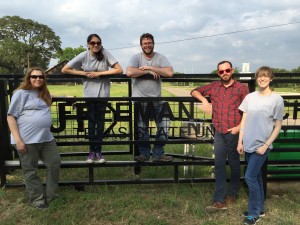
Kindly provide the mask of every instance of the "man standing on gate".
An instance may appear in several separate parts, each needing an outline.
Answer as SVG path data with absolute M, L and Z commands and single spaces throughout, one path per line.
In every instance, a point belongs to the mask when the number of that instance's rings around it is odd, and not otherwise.
M 226 210 L 228 205 L 236 199 L 238 195 L 240 175 L 240 158 L 236 150 L 239 134 L 240 125 L 242 113 L 238 108 L 244 98 L 249 92 L 248 87 L 233 79 L 233 72 L 232 63 L 228 61 L 221 61 L 217 66 L 219 78 L 222 80 L 213 82 L 204 86 L 195 89 L 190 92 L 192 96 L 202 102 L 204 112 L 212 115 L 212 122 L 215 129 L 214 142 L 214 153 L 215 157 L 214 161 L 215 173 L 215 192 L 213 198 L 213 204 L 205 208 L 209 212 Z M 229 187 L 227 191 L 226 176 L 226 163 L 227 157 L 231 172 Z M 210 97 L 211 101 L 211 105 L 205 97 L 206 96 Z
M 174 73 L 173 68 L 166 57 L 160 53 L 154 52 L 154 38 L 150 33 L 145 33 L 140 38 L 140 45 L 143 51 L 135 55 L 130 60 L 126 71 L 126 75 L 131 78 L 133 78 L 133 86 L 132 97 L 161 97 L 161 77 L 172 77 Z M 155 141 L 163 141 L 160 143 L 154 143 L 152 151 L 152 161 L 172 161 L 173 157 L 164 154 L 164 144 L 162 142 L 167 140 L 168 134 L 169 119 L 161 116 L 163 113 L 163 101 L 145 102 L 136 101 L 135 106 L 139 111 L 137 123 L 138 127 L 134 129 L 138 129 L 139 141 L 141 141 L 138 145 L 139 155 L 135 157 L 136 161 L 144 162 L 150 159 L 150 148 L 149 140 L 150 138 L 148 129 L 149 129 L 150 114 L 154 117 L 157 129 Z

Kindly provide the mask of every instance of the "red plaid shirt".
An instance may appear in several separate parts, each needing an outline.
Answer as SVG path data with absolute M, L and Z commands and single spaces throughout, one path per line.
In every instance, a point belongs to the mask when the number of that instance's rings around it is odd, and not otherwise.
M 221 81 L 216 81 L 201 87 L 195 88 L 193 91 L 195 90 L 199 92 L 204 96 L 209 96 L 211 100 L 213 112 L 212 113 L 212 122 L 214 127 L 219 133 L 224 134 L 228 133 L 228 129 L 235 127 L 239 125 L 242 117 L 242 112 L 238 108 L 245 97 L 249 92 L 248 86 L 241 83 L 235 80 L 233 84 L 226 88 Z

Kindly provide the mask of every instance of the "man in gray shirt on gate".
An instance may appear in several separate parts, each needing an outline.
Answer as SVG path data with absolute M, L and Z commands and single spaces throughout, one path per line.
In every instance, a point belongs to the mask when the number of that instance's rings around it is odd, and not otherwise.
M 140 45 L 143 51 L 135 55 L 130 59 L 129 64 L 126 70 L 126 75 L 134 80 L 132 82 L 133 86 L 132 97 L 161 97 L 161 77 L 172 77 L 174 73 L 173 68 L 166 57 L 160 53 L 154 52 L 154 38 L 150 33 L 145 33 L 140 38 Z M 150 145 L 148 141 L 150 140 L 149 131 L 149 120 L 154 119 L 156 124 L 157 129 L 155 141 L 165 141 L 168 137 L 169 118 L 163 117 L 161 118 L 163 106 L 164 102 L 160 101 L 142 102 L 138 101 L 134 104 L 139 110 L 137 124 L 138 134 L 140 143 L 138 145 L 139 155 L 135 157 L 136 161 L 144 162 L 150 160 Z M 153 145 L 152 154 L 152 161 L 172 161 L 173 157 L 164 154 L 163 143 L 157 143 Z M 146 74 L 147 76 L 143 78 Z

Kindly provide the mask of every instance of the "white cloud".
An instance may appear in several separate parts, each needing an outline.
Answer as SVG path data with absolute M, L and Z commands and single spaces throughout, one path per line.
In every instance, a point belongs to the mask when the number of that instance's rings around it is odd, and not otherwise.
M 0 17 L 17 15 L 23 18 L 28 18 L 49 26 L 61 39 L 63 48 L 72 47 L 86 46 L 86 38 L 91 33 L 97 33 L 102 37 L 105 48 L 110 49 L 123 67 L 127 65 L 129 58 L 134 54 L 140 51 L 139 47 L 128 48 L 132 46 L 139 46 L 139 38 L 142 33 L 148 32 L 154 34 L 156 45 L 154 49 L 168 56 L 176 71 L 180 72 L 209 73 L 214 70 L 219 60 L 230 59 L 236 67 L 241 67 L 243 62 L 250 62 L 252 72 L 262 64 L 280 68 L 291 69 L 299 66 L 300 32 L 300 24 L 271 27 L 275 25 L 300 22 L 300 2 L 296 0 L 268 1 L 250 0 L 242 4 L 235 0 L 222 1 L 218 0 L 205 1 L 197 0 L 166 0 L 162 1 L 158 0 L 147 1 L 143 0 L 103 0 L 99 1 L 89 0 L 32 0 L 28 1 L 18 0 L 1 0 L 0 5 Z M 267 27 L 261 30 L 257 28 Z

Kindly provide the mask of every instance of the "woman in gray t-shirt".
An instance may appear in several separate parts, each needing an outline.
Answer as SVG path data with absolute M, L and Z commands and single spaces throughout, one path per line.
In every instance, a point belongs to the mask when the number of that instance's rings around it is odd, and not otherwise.
M 123 70 L 118 61 L 114 58 L 112 54 L 102 47 L 102 42 L 100 37 L 96 34 L 90 34 L 87 39 L 88 50 L 81 53 L 75 57 L 63 67 L 62 72 L 63 73 L 83 76 L 84 97 L 93 97 L 98 98 L 110 96 L 110 83 L 109 78 L 105 75 L 113 75 L 122 74 Z M 87 160 L 88 163 L 93 163 L 95 159 L 100 163 L 106 162 L 101 153 L 101 145 L 104 129 L 104 125 L 106 102 L 102 101 L 91 101 L 87 102 L 88 106 L 88 133 L 90 144 L 90 153 Z
M 284 109 L 284 102 L 281 96 L 273 92 L 270 87 L 270 83 L 274 78 L 271 68 L 267 67 L 261 67 L 256 72 L 255 76 L 258 87 L 258 91 L 253 92 L 247 95 L 239 107 L 243 114 L 242 120 L 240 126 L 240 131 L 237 149 L 238 153 L 242 155 L 244 151 L 247 164 L 247 169 L 245 175 L 245 180 L 248 186 L 249 192 L 248 211 L 244 212 L 245 219 L 244 224 L 255 224 L 264 214 L 264 192 L 261 168 L 267 158 L 270 151 L 271 151 L 273 142 L 279 134 L 282 124 Z
M 11 134 L 11 141 L 18 153 L 24 177 L 25 184 L 29 197 L 30 202 L 32 206 L 38 209 L 43 209 L 48 208 L 48 203 L 58 197 L 58 188 L 60 168 L 60 155 L 57 148 L 56 142 L 50 130 L 52 122 L 50 109 L 52 101 L 49 91 L 47 87 L 45 72 L 36 66 L 27 70 L 23 81 L 13 94 L 7 114 L 7 119 Z M 38 174 L 38 161 L 42 160 L 46 168 L 46 188 L 43 187 L 42 180 Z

